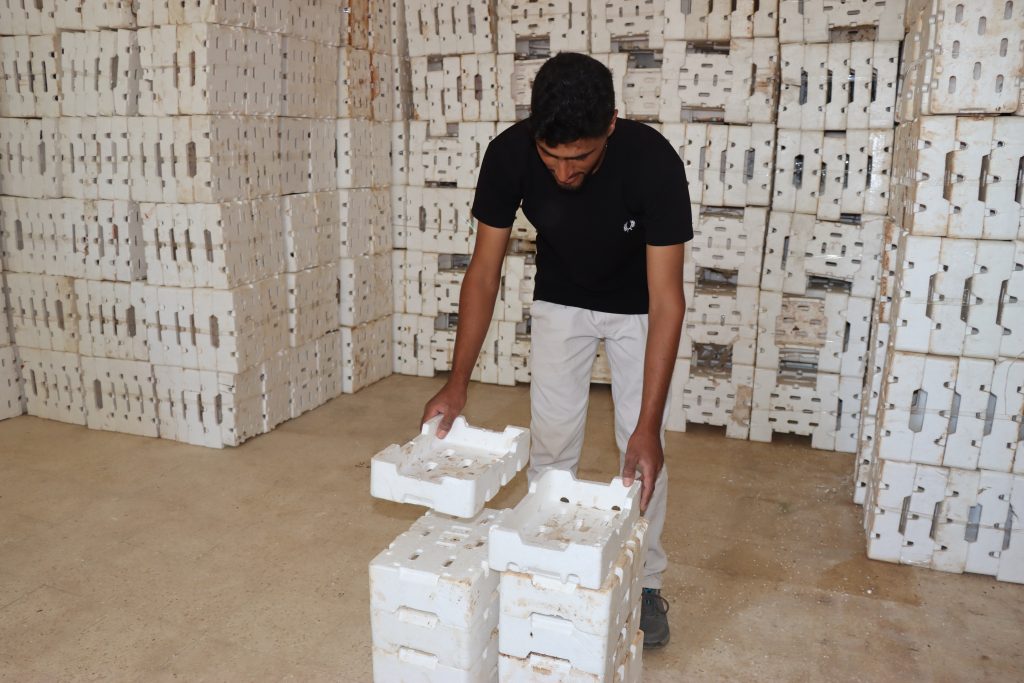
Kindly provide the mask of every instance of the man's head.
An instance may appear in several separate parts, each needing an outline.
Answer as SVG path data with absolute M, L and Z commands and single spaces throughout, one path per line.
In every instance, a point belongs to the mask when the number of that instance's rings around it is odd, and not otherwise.
M 533 84 L 530 116 L 528 124 L 541 159 L 552 173 L 559 186 L 568 190 L 580 189 L 585 181 L 598 167 L 603 159 L 607 140 L 614 130 L 616 113 L 612 76 L 607 67 L 591 57 L 576 53 L 561 53 L 545 62 L 538 72 Z

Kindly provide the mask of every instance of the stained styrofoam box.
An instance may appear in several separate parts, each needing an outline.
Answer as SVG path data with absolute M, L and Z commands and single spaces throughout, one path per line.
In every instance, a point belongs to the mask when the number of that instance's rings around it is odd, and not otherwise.
M 40 350 L 22 346 L 18 348 L 27 414 L 80 425 L 86 424 L 86 417 L 80 359 L 76 353 Z
M 1010 113 L 1018 111 L 1021 104 L 1019 74 L 1024 64 L 1024 53 L 1013 47 L 1024 28 L 1024 12 L 1019 4 L 990 0 L 971 3 L 956 3 L 946 0 L 931 0 L 913 4 L 907 19 L 907 33 L 901 70 L 900 120 L 905 121 L 928 115 L 964 113 Z
M 403 446 L 393 444 L 373 457 L 371 464 L 371 495 L 383 499 L 422 505 L 443 513 L 466 518 L 475 516 L 492 497 L 526 465 L 529 458 L 529 430 L 509 426 L 502 433 L 471 427 L 463 417 L 456 418 L 451 430 L 443 439 L 436 438 L 436 432 L 441 419 L 439 415 L 423 425 L 421 434 Z
M 753 365 L 756 357 L 757 314 L 759 293 L 756 287 L 737 287 L 726 284 L 705 281 L 696 283 L 684 283 L 687 312 L 682 331 L 678 354 L 682 358 L 693 358 L 701 355 L 706 351 L 727 351 L 730 362 L 746 365 Z
M 153 365 L 153 371 L 156 390 L 160 437 L 215 448 L 237 445 L 253 436 L 263 433 L 264 410 L 259 368 L 253 368 L 239 375 L 171 366 Z
M 660 49 L 664 42 L 665 4 L 664 0 L 655 0 L 651 3 L 640 0 L 625 0 L 615 3 L 602 2 L 590 5 L 590 51 L 597 53 L 611 53 L 613 42 L 617 39 L 641 39 L 645 48 Z
M 695 44 L 687 42 L 666 42 L 662 58 L 662 81 L 659 119 L 663 122 L 677 122 L 691 116 L 721 117 L 727 123 L 773 123 L 776 118 L 779 75 L 779 45 L 774 38 L 733 39 L 727 52 L 721 50 L 717 44 L 714 49 L 707 49 L 705 44 Z
M 337 188 L 382 187 L 388 184 L 392 176 L 392 165 L 389 156 L 385 151 L 390 149 L 391 126 L 390 122 L 375 122 L 358 119 L 339 119 L 337 123 L 336 136 Z
M 475 381 L 510 386 L 514 386 L 522 375 L 521 369 L 522 359 L 515 351 L 519 336 L 516 331 L 516 323 L 501 321 L 492 321 L 483 344 L 483 351 L 477 359 L 471 377 Z M 451 369 L 454 353 L 455 329 L 444 325 L 443 320 L 448 316 L 442 313 L 435 321 L 435 328 L 431 343 L 431 354 L 434 360 L 434 368 L 438 371 L 446 371 Z
M 410 314 L 395 313 L 394 318 L 393 352 L 395 373 L 431 377 L 435 374 L 434 363 L 431 353 L 431 342 L 433 334 L 434 318 Z
M 144 283 L 116 283 L 77 279 L 74 283 L 79 329 L 79 353 L 84 356 L 115 359 L 149 361 L 147 334 L 145 293 L 146 287 Z
M 516 121 L 525 118 L 529 111 L 533 81 L 540 67 L 544 63 L 545 59 L 514 59 L 514 55 L 508 54 L 499 54 L 496 60 L 498 96 L 498 118 L 502 121 Z
M 404 4 L 405 26 L 409 57 L 428 55 L 479 54 L 493 53 L 496 47 L 491 18 L 492 8 L 486 0 L 441 0 L 437 3 L 424 0 L 413 0 Z
M 703 3 L 665 3 L 665 40 L 708 41 L 723 41 L 737 38 L 776 37 L 778 33 L 778 0 L 713 0 Z
M 339 118 L 369 118 L 372 112 L 371 61 L 370 52 L 346 46 L 339 50 L 338 83 L 337 89 L 338 93 L 337 109 Z
M 666 430 L 685 432 L 688 423 L 724 426 L 727 437 L 746 439 L 749 432 L 754 373 L 752 365 L 705 363 L 698 359 L 677 359 L 669 392 L 669 409 Z
M 705 268 L 736 273 L 736 285 L 758 287 L 768 214 L 767 209 L 757 207 L 731 208 L 705 207 L 695 204 L 690 207 L 694 220 L 694 240 L 688 245 L 690 257 L 684 265 L 684 280 L 692 282 L 696 280 L 696 268 Z
M 336 264 L 328 264 L 294 273 L 287 273 L 289 342 L 290 346 L 296 347 L 309 343 L 339 327 L 338 309 L 336 295 L 337 288 L 336 272 L 337 268 Z
M 809 289 L 806 296 L 788 295 L 782 293 L 762 291 L 759 299 L 758 344 L 757 368 L 783 369 L 790 367 L 859 378 L 863 377 L 867 358 L 873 299 L 852 296 L 836 291 Z
M 0 117 L 51 117 L 60 115 L 60 101 L 58 57 L 60 48 L 60 36 L 51 34 L 34 36 L 24 35 L 3 36 L 0 40 L 0 61 L 2 65 L 0 79 Z
M 344 393 L 352 393 L 392 374 L 392 322 L 391 315 L 354 327 L 341 326 L 341 349 L 342 389 Z
M 782 43 L 817 43 L 828 42 L 832 31 L 855 31 L 865 27 L 873 28 L 873 40 L 902 40 L 906 0 L 880 3 L 869 0 L 849 0 L 845 2 L 828 4 L 806 3 L 801 0 L 779 0 L 779 38 Z
M 862 41 L 825 44 L 786 44 L 781 47 L 782 81 L 779 103 L 778 125 L 782 128 L 812 130 L 833 130 L 891 128 L 894 122 L 899 46 L 897 41 L 880 42 Z
M 288 195 L 283 198 L 284 210 L 284 233 L 286 268 L 288 272 L 295 272 L 323 265 L 336 261 L 340 248 L 339 221 L 339 211 L 336 205 L 338 197 L 337 192 L 321 192 Z
M 498 0 L 497 53 L 530 54 L 529 43 L 535 41 L 542 44 L 552 55 L 562 51 L 589 52 L 588 17 L 588 3 L 576 0 L 547 5 L 533 2 L 517 3 L 510 0 Z
M 7 299 L 10 310 L 11 331 L 14 343 L 20 346 L 63 352 L 77 353 L 79 346 L 79 318 L 75 295 L 74 278 L 7 272 L 5 276 Z
M 771 203 L 772 173 L 775 150 L 776 129 L 773 124 L 759 123 L 748 125 L 693 123 L 667 123 L 662 126 L 662 133 L 679 152 L 686 168 L 691 201 L 706 206 L 767 206 Z
M 810 278 L 830 280 L 841 286 L 848 286 L 852 296 L 874 298 L 878 292 L 881 269 L 882 241 L 885 220 L 880 216 L 861 216 L 857 222 L 837 222 L 821 221 L 810 215 L 773 211 L 769 219 L 762 276 L 760 284 L 764 290 L 779 291 L 791 294 L 806 294 Z
M 1019 117 L 968 117 L 936 116 L 923 117 L 901 124 L 896 130 L 892 177 L 892 199 L 888 213 L 912 234 L 972 238 L 1013 240 L 1020 236 L 1021 201 L 1017 191 L 1016 170 L 1024 150 L 1024 120 Z
M 5 3 L 0 6 L 0 25 L 5 26 L 5 33 L 20 35 L 37 35 L 52 34 L 56 32 L 56 0 L 46 0 L 39 3 Z
M 280 138 L 279 170 L 280 174 L 281 192 L 285 194 L 335 189 L 336 175 L 337 170 L 334 158 L 337 131 L 334 119 L 312 119 L 281 117 L 277 119 Z
M 338 217 L 340 237 L 340 257 L 353 257 L 383 253 L 391 250 L 393 246 L 392 199 L 388 190 L 381 188 L 373 189 L 362 188 L 336 191 L 331 198 Z
M 96 31 L 62 33 L 60 37 L 60 113 L 65 116 L 124 116 L 137 114 L 138 106 L 139 72 L 132 63 L 138 51 L 137 32 L 132 30 L 102 30 Z
M 12 118 L 1 118 L 0 123 L 0 148 L 9 151 L 0 156 L 0 194 L 17 196 L 42 198 L 63 196 L 62 189 L 61 139 L 58 127 L 59 118 L 34 119 Z
M 499 653 L 525 659 L 532 653 L 544 654 L 569 660 L 574 668 L 609 677 L 620 634 L 641 597 L 640 578 L 646 546 L 647 522 L 641 517 L 623 548 L 610 574 L 600 589 L 590 590 L 573 583 L 564 583 L 553 578 L 503 571 L 500 582 L 501 612 L 499 627 Z
M 0 350 L 0 420 L 20 415 L 24 412 L 23 399 L 23 386 L 20 378 L 18 357 L 13 346 L 2 346 Z
M 377 319 L 391 312 L 394 297 L 393 290 L 392 257 L 386 253 L 374 255 L 340 259 L 338 267 L 338 290 L 340 294 L 340 321 L 342 325 L 353 326 Z
M 148 362 L 131 360 L 112 360 L 82 356 L 81 361 L 82 378 L 85 395 L 86 425 L 90 428 L 154 437 L 159 436 L 156 394 L 152 367 Z
M 769 442 L 774 432 L 810 436 L 812 447 L 824 450 L 837 450 L 841 452 L 856 452 L 859 421 L 860 396 L 862 388 L 860 378 L 846 377 L 824 373 L 796 373 L 789 371 L 783 372 L 756 367 L 754 375 L 754 394 L 752 404 L 750 440 Z
M 68 3 L 59 2 L 55 3 L 56 10 L 54 15 L 57 29 L 81 31 L 95 31 L 101 28 L 134 28 L 136 24 L 134 12 L 132 6 L 125 3 L 86 0 L 82 2 Z
M 280 115 L 292 117 L 308 117 L 317 115 L 317 106 L 316 101 L 319 89 L 338 88 L 339 60 L 337 49 L 331 49 L 332 54 L 329 60 L 333 67 L 327 73 L 323 83 L 318 80 L 319 75 L 316 62 L 317 48 L 316 42 L 295 36 L 284 35 L 281 39 L 281 69 L 283 74 Z M 330 99 L 335 106 L 340 103 L 336 93 Z M 329 115 L 336 116 L 336 110 L 332 110 Z M 368 72 L 368 67 L 363 70 Z
M 455 185 L 461 188 L 474 188 L 478 176 L 483 154 L 488 144 L 495 136 L 494 124 L 490 122 L 465 122 L 456 124 L 458 129 L 454 136 L 444 129 L 439 133 L 430 132 L 426 121 L 410 121 L 409 126 L 409 168 L 408 183 L 420 186 L 433 183 Z
M 457 669 L 440 664 L 437 657 L 432 654 L 405 647 L 399 648 L 398 652 L 389 652 L 374 648 L 373 655 L 374 680 L 383 681 L 415 681 L 425 683 L 477 683 L 481 681 L 488 683 L 495 683 L 499 682 L 497 642 L 497 635 L 494 634 L 480 663 L 470 670 Z
M 626 488 L 619 477 L 607 484 L 576 480 L 570 472 L 562 470 L 550 470 L 531 483 L 529 492 L 501 523 L 491 528 L 489 560 L 491 567 L 503 571 L 529 572 L 577 583 L 584 588 L 599 588 L 611 570 L 621 547 L 639 516 L 639 481 Z
M 490 646 L 498 628 L 498 574 L 487 567 L 487 538 L 489 527 L 502 517 L 505 511 L 484 510 L 471 519 L 455 519 L 446 515 L 427 512 L 370 563 L 371 620 L 374 648 L 392 653 L 407 649 L 432 655 L 440 666 L 462 670 L 472 670 L 494 655 Z
M 147 264 L 147 278 L 150 284 L 189 287 L 208 287 L 218 289 L 230 289 L 275 275 L 285 270 L 285 243 L 280 236 L 283 217 L 284 201 L 279 197 L 258 200 L 212 204 L 141 204 L 140 212 Z

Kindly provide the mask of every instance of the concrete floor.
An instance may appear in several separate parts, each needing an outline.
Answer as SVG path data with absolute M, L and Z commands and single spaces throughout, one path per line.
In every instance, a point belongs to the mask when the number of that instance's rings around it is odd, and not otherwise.
M 371 681 L 367 563 L 423 511 L 369 497 L 369 459 L 379 448 L 414 436 L 422 405 L 442 381 L 394 376 L 354 396 L 345 396 L 233 451 L 215 451 L 158 440 L 107 433 L 26 417 L 0 423 L 0 681 L 69 680 Z M 850 502 L 851 456 L 812 451 L 795 438 L 768 445 L 726 440 L 717 430 L 701 429 L 667 437 L 672 486 L 665 543 L 672 563 L 665 579 L 674 637 L 667 649 L 645 653 L 645 681 L 890 681 L 1007 681 L 1024 679 L 1024 588 L 977 576 L 957 576 L 869 561 L 864 556 L 860 509 Z M 582 477 L 607 481 L 616 466 L 608 388 L 593 389 Z M 468 415 L 473 424 L 495 428 L 529 423 L 528 388 L 472 387 Z M 490 506 L 512 507 L 526 491 L 522 473 Z

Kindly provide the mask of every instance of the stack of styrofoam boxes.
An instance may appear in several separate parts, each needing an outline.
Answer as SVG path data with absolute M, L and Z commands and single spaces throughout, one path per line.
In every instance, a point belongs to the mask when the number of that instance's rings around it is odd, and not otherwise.
M 640 630 L 641 582 L 647 537 L 647 521 L 639 516 L 637 486 L 626 489 L 618 477 L 609 484 L 576 481 L 568 471 L 550 470 L 532 484 L 526 497 L 490 529 L 489 566 L 501 572 L 498 629 L 500 680 L 504 682 L 571 681 L 641 681 L 643 635 Z
M 665 3 L 664 39 L 660 73 L 660 104 L 655 114 L 662 122 L 661 130 L 677 149 L 686 166 L 694 231 L 684 275 L 687 310 L 669 400 L 669 429 L 684 432 L 688 423 L 724 426 L 727 437 L 748 438 L 753 387 L 760 272 L 771 191 L 775 137 L 775 116 L 779 76 L 776 3 L 741 3 Z M 627 71 L 626 110 L 638 110 L 629 101 L 632 82 Z
M 1021 362 L 1024 321 L 1024 240 L 1019 170 L 1024 153 L 1024 119 L 1021 115 L 1019 74 L 1024 67 L 1024 53 L 1014 49 L 1024 31 L 1024 6 L 1000 2 L 961 3 L 931 0 L 910 3 L 904 52 L 890 215 L 900 227 L 886 357 L 882 372 L 875 434 L 869 445 L 865 511 L 868 553 L 873 558 L 948 571 L 982 573 L 1005 581 L 1024 582 L 1024 533 L 1014 519 L 1024 502 L 1024 447 L 1020 430 L 1024 396 Z
M 234 445 L 340 393 L 337 275 L 339 218 L 335 163 L 338 66 L 343 14 L 337 5 L 315 2 L 285 6 L 267 0 L 230 8 L 206 1 L 178 7 L 145 0 L 134 6 L 76 7 L 4 7 L 1 25 L 33 36 L 3 39 L 4 117 L 0 134 L 5 151 L 2 185 L 4 260 L 12 274 L 8 281 L 30 413 L 119 431 L 162 436 L 211 446 Z
M 19 415 L 24 412 L 23 395 L 16 349 L 13 345 L 9 325 L 8 308 L 5 292 L 0 297 L 0 304 L 2 308 L 0 312 L 0 420 Z M 0 290 L 6 291 L 2 266 L 2 260 L 0 260 Z M 0 215 L 0 226 L 3 222 L 4 218 Z M 4 211 L 0 204 L 0 214 Z
M 773 195 L 761 282 L 751 440 L 770 441 L 774 432 L 810 436 L 813 447 L 855 453 L 858 443 L 862 395 L 871 333 L 872 309 L 879 285 L 884 218 L 888 205 L 900 32 L 893 29 L 892 21 L 902 22 L 903 2 L 835 4 L 781 2 L 779 9 L 781 81 Z
M 340 51 L 338 101 L 338 200 L 341 219 L 340 265 L 338 271 L 344 392 L 352 393 L 392 373 L 393 303 L 392 260 L 391 133 L 392 122 L 407 116 L 395 71 L 401 69 L 403 57 L 400 49 L 404 32 L 401 2 L 354 3 L 344 8 L 346 42 Z
M 376 498 L 428 506 L 430 511 L 370 563 L 371 613 L 375 681 L 489 682 L 498 680 L 498 575 L 488 564 L 488 538 L 491 528 L 510 511 L 483 510 L 485 504 L 529 461 L 529 431 L 509 426 L 501 433 L 471 427 L 460 416 L 444 440 L 435 438 L 440 416 L 424 425 L 420 435 L 402 447 L 394 443 L 371 459 L 371 494 Z

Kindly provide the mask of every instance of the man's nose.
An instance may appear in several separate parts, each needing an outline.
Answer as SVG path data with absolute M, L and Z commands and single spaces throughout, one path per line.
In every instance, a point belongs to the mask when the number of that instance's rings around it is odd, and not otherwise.
M 573 170 L 569 162 L 565 161 L 557 161 L 555 167 L 555 174 L 558 181 L 563 183 L 567 183 L 573 174 Z

